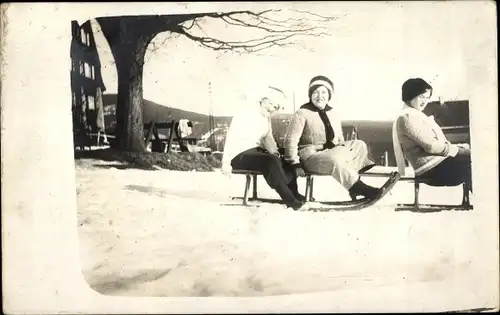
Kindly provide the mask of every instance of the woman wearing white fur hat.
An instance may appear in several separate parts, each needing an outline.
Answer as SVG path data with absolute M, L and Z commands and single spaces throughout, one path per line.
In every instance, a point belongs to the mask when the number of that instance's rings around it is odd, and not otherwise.
M 302 106 L 294 114 L 287 130 L 285 142 L 285 159 L 293 165 L 297 176 L 305 176 L 305 171 L 312 173 L 332 175 L 349 193 L 350 197 L 354 200 L 359 196 L 370 198 L 375 198 L 381 190 L 365 184 L 358 175 L 376 165 L 368 156 L 367 144 L 360 140 L 344 141 L 340 120 L 335 110 L 328 104 L 332 97 L 334 89 L 332 81 L 324 76 L 317 76 L 310 80 L 308 95 L 310 101 Z
M 229 175 L 233 169 L 261 171 L 266 181 L 280 196 L 287 206 L 297 210 L 306 210 L 305 197 L 299 194 L 297 190 L 297 180 L 292 170 L 285 167 L 272 133 L 270 115 L 278 110 L 284 105 L 285 95 L 281 90 L 273 87 L 266 87 L 259 95 L 258 101 L 259 105 L 248 108 L 233 117 L 230 128 L 226 137 L 222 162 L 222 173 Z

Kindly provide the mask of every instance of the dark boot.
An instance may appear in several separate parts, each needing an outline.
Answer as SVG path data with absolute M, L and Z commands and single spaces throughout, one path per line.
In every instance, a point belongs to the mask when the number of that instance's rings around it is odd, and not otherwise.
M 293 195 L 298 199 L 298 200 L 303 202 L 306 201 L 306 197 L 305 196 L 298 193 Z
M 297 183 L 296 179 L 294 179 L 287 185 L 288 187 L 295 197 L 297 199 L 300 201 L 304 202 L 306 199 L 306 197 L 305 196 L 300 194 L 298 191 Z
M 293 209 L 294 210 L 298 210 L 302 208 L 306 202 L 302 201 L 297 200 L 297 201 L 287 204 L 287 207 L 289 207 Z
M 358 196 L 362 196 L 371 199 L 375 198 L 379 192 L 379 189 L 368 185 L 363 182 L 362 182 L 360 178 L 349 190 L 349 194 L 352 200 L 356 200 Z

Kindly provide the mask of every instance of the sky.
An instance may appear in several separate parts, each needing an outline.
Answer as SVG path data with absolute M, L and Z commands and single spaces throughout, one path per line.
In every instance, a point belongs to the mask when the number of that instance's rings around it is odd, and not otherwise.
M 256 87 L 268 84 L 282 88 L 288 97 L 283 112 L 290 113 L 307 101 L 308 82 L 315 75 L 325 75 L 334 82 L 335 92 L 330 104 L 338 110 L 343 119 L 378 120 L 389 120 L 396 115 L 401 107 L 401 84 L 410 77 L 422 77 L 435 88 L 432 100 L 468 99 L 467 80 L 463 48 L 474 33 L 463 32 L 463 17 L 468 12 L 445 2 L 405 2 L 401 4 L 378 2 L 338 6 L 334 1 L 319 7 L 315 5 L 311 11 L 339 18 L 329 24 L 331 36 L 304 40 L 305 45 L 315 51 L 311 52 L 296 47 L 265 50 L 259 55 L 220 54 L 183 37 L 171 39 L 160 45 L 170 33 L 166 32 L 157 35 L 153 41 L 159 48 L 154 52 L 147 52 L 144 73 L 144 98 L 167 106 L 209 114 L 210 106 L 215 115 L 232 115 L 240 108 L 254 103 Z M 102 65 L 102 72 L 108 93 L 117 93 L 116 70 L 109 47 L 97 23 L 93 21 L 94 32 Z M 240 33 L 207 20 L 204 25 L 211 35 L 222 36 L 237 40 Z M 211 95 L 207 90 L 210 82 L 212 89 Z

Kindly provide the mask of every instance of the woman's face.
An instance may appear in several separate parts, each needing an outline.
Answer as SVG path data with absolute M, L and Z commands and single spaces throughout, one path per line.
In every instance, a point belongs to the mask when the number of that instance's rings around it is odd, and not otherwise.
M 260 103 L 263 114 L 268 115 L 270 115 L 280 110 L 281 106 L 277 101 L 274 101 L 269 98 L 266 97 L 261 100 L 261 103 Z
M 329 99 L 329 94 L 328 89 L 324 86 L 319 86 L 319 87 L 315 89 L 311 96 L 311 100 L 314 105 L 321 110 L 325 108 L 325 107 L 328 103 Z
M 427 89 L 424 93 L 417 96 L 410 101 L 409 106 L 410 106 L 418 110 L 423 111 L 429 102 L 431 95 L 431 90 Z

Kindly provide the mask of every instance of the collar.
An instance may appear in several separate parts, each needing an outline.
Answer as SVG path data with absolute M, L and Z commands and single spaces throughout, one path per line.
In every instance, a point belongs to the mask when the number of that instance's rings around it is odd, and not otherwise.
M 432 115 L 429 116 L 427 115 L 422 111 L 416 109 L 412 107 L 405 104 L 404 104 L 401 114 L 408 113 L 413 113 L 422 117 L 424 120 L 434 122 L 435 124 L 435 117 Z
M 333 108 L 327 104 L 324 109 L 325 110 L 321 110 L 315 106 L 312 102 L 308 102 L 300 107 L 302 109 L 306 109 L 315 112 L 326 111 L 324 112 L 332 110 Z
M 407 105 L 408 104 L 404 104 L 403 107 L 402 112 L 413 112 L 418 114 L 429 118 L 433 118 L 432 114 L 431 116 L 426 115 L 423 111 L 418 110 L 412 107 Z
M 416 109 L 410 106 L 405 103 L 403 106 L 403 110 L 402 108 L 403 111 L 410 110 L 414 110 Z

